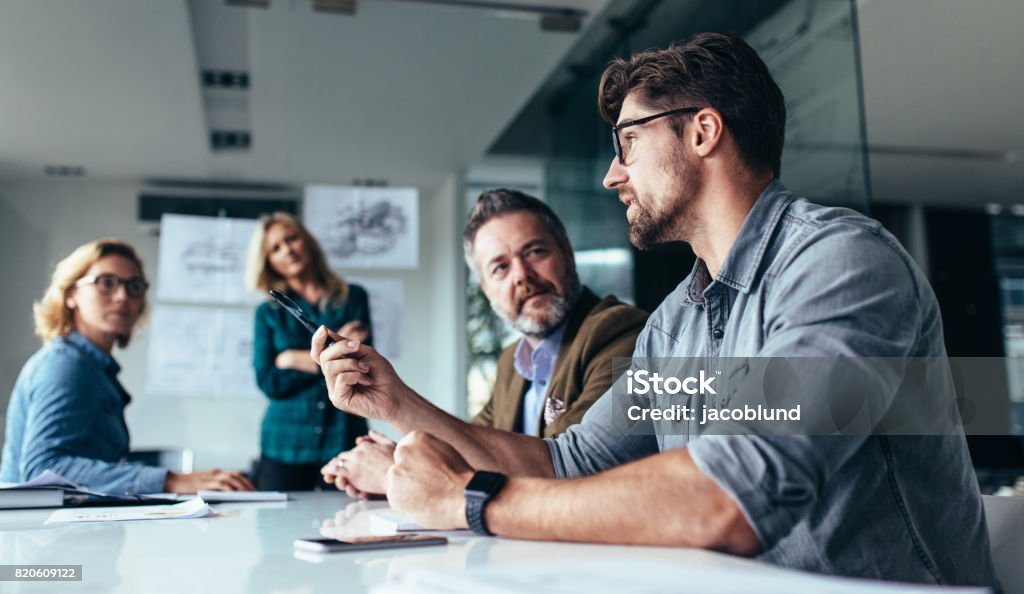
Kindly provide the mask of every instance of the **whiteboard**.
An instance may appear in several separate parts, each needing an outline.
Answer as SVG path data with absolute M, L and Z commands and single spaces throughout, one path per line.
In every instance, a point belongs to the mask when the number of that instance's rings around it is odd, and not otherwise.
M 159 300 L 192 303 L 237 304 L 258 304 L 263 298 L 248 291 L 245 285 L 245 274 L 248 246 L 258 224 L 257 220 L 165 214 L 161 219 L 161 229 L 156 293 Z
M 157 304 L 153 309 L 149 335 L 149 346 L 145 389 L 148 394 L 169 396 L 263 398 L 256 384 L 253 363 L 253 332 L 255 307 L 219 308 Z
M 401 350 L 400 332 L 402 312 L 404 305 L 404 289 L 402 281 L 397 279 L 352 277 L 346 277 L 350 283 L 359 285 L 366 289 L 369 297 L 374 348 L 386 358 L 392 360 L 400 356 Z
M 418 191 L 414 188 L 374 188 L 310 185 L 305 188 L 303 220 L 306 227 L 322 246 L 331 268 L 416 268 L 418 264 Z

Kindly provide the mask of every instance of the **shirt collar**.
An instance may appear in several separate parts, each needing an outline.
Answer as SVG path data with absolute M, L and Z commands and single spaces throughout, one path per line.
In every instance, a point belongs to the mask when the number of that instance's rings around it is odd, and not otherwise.
M 544 352 L 554 361 L 558 355 L 560 346 L 568 324 L 564 321 L 549 335 L 542 340 L 534 349 L 525 338 L 521 339 L 514 354 L 514 366 L 517 372 L 529 381 L 533 381 L 535 375 L 533 362 L 535 353 Z
M 88 356 L 92 357 L 100 363 L 107 372 L 114 376 L 118 374 L 121 369 L 119 365 L 113 357 L 105 352 L 83 335 L 74 330 L 67 335 L 66 340 Z
M 715 280 L 744 293 L 748 293 L 753 285 L 768 244 L 785 210 L 796 197 L 777 179 L 769 183 L 754 203 L 725 259 Z M 687 294 L 690 300 L 698 303 L 703 300 L 703 292 L 711 283 L 712 279 L 703 260 L 698 258 L 694 265 Z

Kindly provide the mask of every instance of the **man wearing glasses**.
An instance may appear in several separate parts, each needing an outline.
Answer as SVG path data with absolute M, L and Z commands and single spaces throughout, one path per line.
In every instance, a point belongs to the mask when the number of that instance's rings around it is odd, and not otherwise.
M 471 527 L 479 532 L 517 538 L 709 548 L 818 573 L 923 583 L 995 585 L 981 503 L 963 436 L 813 435 L 714 434 L 708 429 L 684 434 L 623 432 L 611 421 L 616 412 L 611 391 L 598 400 L 579 424 L 557 438 L 543 440 L 470 426 L 443 413 L 403 384 L 386 361 L 367 347 L 343 342 L 322 350 L 326 334 L 322 328 L 314 338 L 311 355 L 321 363 L 336 407 L 387 421 L 405 434 L 389 472 L 388 499 L 396 511 L 432 528 Z M 626 205 L 630 240 L 641 249 L 667 241 L 687 241 L 699 258 L 692 272 L 654 312 L 637 342 L 633 363 L 654 357 L 917 358 L 945 359 L 939 308 L 927 281 L 897 241 L 876 222 L 849 210 L 817 206 L 793 195 L 779 181 L 785 122 L 784 97 L 756 52 L 735 35 L 707 33 L 665 50 L 643 52 L 609 65 L 598 90 L 601 113 L 612 124 L 615 155 L 603 183 Z M 890 374 L 871 378 L 889 399 L 902 388 Z

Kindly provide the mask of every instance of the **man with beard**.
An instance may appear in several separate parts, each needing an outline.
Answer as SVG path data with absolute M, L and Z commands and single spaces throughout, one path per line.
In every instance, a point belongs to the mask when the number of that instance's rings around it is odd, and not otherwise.
M 497 189 L 482 193 L 468 218 L 463 237 L 466 261 L 495 313 L 523 336 L 504 350 L 499 358 L 492 397 L 471 422 L 477 425 L 539 437 L 555 437 L 580 421 L 593 403 L 609 389 L 613 381 L 612 359 L 630 356 L 648 314 L 622 302 L 610 295 L 602 299 L 579 283 L 572 247 L 563 224 L 545 203 L 517 190 Z M 356 448 L 343 452 L 321 469 L 324 479 L 353 496 L 383 495 L 387 471 L 393 461 L 394 442 L 374 431 L 358 440 Z
M 387 497 L 393 509 L 427 527 L 462 528 L 517 538 L 706 548 L 758 558 L 781 566 L 828 574 L 946 585 L 995 585 L 981 501 L 962 433 L 924 435 L 852 434 L 775 434 L 707 431 L 669 432 L 659 423 L 648 433 L 622 430 L 611 391 L 598 400 L 580 423 L 556 438 L 543 440 L 461 423 L 431 405 L 402 382 L 389 363 L 368 347 L 343 341 L 323 349 L 329 331 L 322 327 L 314 336 L 311 356 L 321 364 L 335 407 L 387 421 L 404 434 L 388 474 Z M 850 210 L 817 206 L 792 194 L 778 181 L 786 119 L 783 95 L 755 50 L 732 34 L 704 33 L 664 50 L 649 50 L 608 65 L 598 95 L 602 115 L 611 123 L 615 154 L 603 183 L 627 205 L 630 239 L 639 247 L 675 240 L 688 241 L 698 258 L 693 270 L 653 313 L 636 343 L 634 366 L 654 357 L 721 358 L 794 358 L 864 362 L 882 357 L 895 367 L 912 358 L 936 360 L 948 372 L 938 304 L 928 282 L 902 247 L 879 223 Z M 872 374 L 873 390 L 850 398 L 883 396 L 888 404 L 905 387 L 897 373 Z M 812 374 L 795 391 L 820 384 Z M 834 384 L 822 396 L 845 388 Z

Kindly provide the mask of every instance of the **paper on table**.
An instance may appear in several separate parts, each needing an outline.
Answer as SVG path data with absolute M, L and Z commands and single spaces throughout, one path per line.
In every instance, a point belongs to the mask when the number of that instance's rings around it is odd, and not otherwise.
M 373 589 L 373 594 L 412 592 L 420 594 L 505 594 L 516 593 L 545 594 L 627 592 L 638 594 L 658 594 L 668 591 L 708 594 L 732 594 L 754 592 L 773 594 L 979 594 L 990 592 L 985 588 L 963 588 L 837 578 L 778 569 L 766 566 L 763 570 L 753 569 L 717 568 L 635 558 L 599 558 L 593 559 L 481 567 L 455 571 L 424 570 L 402 574 L 397 582 L 389 585 L 384 589 Z
M 375 535 L 388 535 L 403 532 L 432 532 L 445 535 L 451 538 L 458 538 L 476 535 L 471 530 L 465 529 L 452 530 L 428 528 L 398 514 L 390 511 L 378 511 L 371 514 L 369 518 L 369 532 Z
M 120 507 L 101 507 L 86 509 L 64 509 L 53 512 L 44 524 L 112 521 L 178 519 L 198 518 L 208 516 L 214 513 L 207 503 L 200 497 L 195 498 L 181 503 L 169 505 L 138 506 L 128 508 Z
M 288 498 L 286 493 L 277 491 L 255 491 L 251 492 L 239 491 L 230 492 L 224 491 L 208 491 L 204 490 L 198 492 L 198 496 L 211 503 L 244 502 L 286 501 Z
M 209 503 L 252 502 L 279 502 L 288 500 L 287 493 L 278 491 L 229 492 L 223 491 L 202 490 L 195 494 L 175 493 L 162 493 L 152 495 L 160 498 L 181 501 L 191 500 L 197 496 Z
M 370 518 L 370 530 L 375 533 L 382 532 L 408 532 L 425 531 L 430 530 L 417 523 L 391 511 L 379 511 L 372 514 Z

